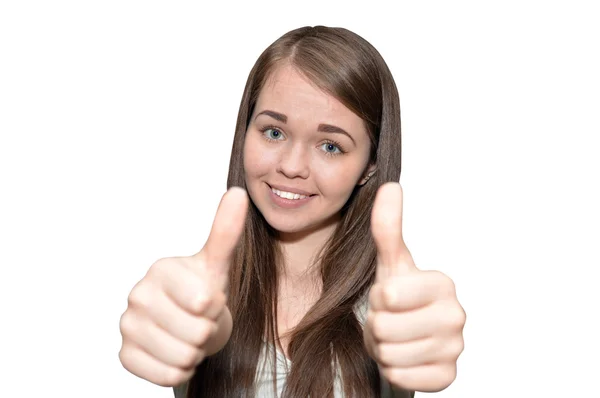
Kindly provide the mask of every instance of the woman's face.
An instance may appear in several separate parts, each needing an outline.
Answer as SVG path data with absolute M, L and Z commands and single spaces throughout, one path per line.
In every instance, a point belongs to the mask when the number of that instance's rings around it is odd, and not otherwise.
M 320 90 L 290 66 L 286 64 L 275 71 L 260 93 L 245 136 L 244 155 L 245 178 L 248 192 L 254 203 L 271 226 L 282 233 L 300 233 L 318 229 L 337 220 L 340 210 L 347 201 L 353 190 L 369 170 L 370 141 L 363 120 L 336 99 Z

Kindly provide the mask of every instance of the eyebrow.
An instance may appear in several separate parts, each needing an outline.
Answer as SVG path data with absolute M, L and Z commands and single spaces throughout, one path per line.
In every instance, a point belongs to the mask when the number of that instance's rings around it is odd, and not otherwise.
M 328 124 L 319 124 L 317 131 L 328 133 L 336 133 L 345 135 L 351 139 L 354 144 L 356 144 L 352 136 L 347 132 L 343 129 L 337 126 Z M 282 123 L 287 123 L 287 116 L 281 113 L 269 110 L 264 110 L 256 115 L 255 119 L 262 115 L 266 115 Z

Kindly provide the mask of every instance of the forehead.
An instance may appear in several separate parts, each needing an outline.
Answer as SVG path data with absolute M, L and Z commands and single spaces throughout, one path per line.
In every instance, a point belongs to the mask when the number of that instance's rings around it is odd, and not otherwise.
M 337 122 L 356 128 L 358 124 L 363 125 L 362 119 L 333 96 L 323 91 L 291 65 L 285 64 L 276 68 L 266 82 L 259 95 L 256 106 L 257 111 L 268 109 L 286 114 L 288 119 L 321 122 Z

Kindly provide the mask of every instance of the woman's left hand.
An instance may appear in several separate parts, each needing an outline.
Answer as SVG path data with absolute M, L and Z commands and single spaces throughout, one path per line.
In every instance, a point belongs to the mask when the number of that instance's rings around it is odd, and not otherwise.
M 372 214 L 372 230 L 378 253 L 376 281 L 372 287 L 369 298 L 369 310 L 365 331 L 365 343 L 370 354 L 379 365 L 382 375 L 395 386 L 412 391 L 435 392 L 443 390 L 456 379 L 457 360 L 464 348 L 463 333 L 466 315 L 457 298 L 454 283 L 450 278 L 438 271 L 421 271 L 417 269 L 402 236 L 402 189 L 398 183 L 386 183 L 378 190 Z

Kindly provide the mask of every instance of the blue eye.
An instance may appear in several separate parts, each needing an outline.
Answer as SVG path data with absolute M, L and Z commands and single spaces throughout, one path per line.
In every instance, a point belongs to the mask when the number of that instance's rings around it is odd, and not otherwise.
M 330 142 L 328 143 L 324 143 L 322 146 L 322 147 L 328 155 L 329 154 L 334 155 L 343 153 L 343 151 L 336 145 Z
M 267 137 L 268 138 L 274 140 L 278 140 L 282 137 L 282 133 L 278 130 L 273 128 L 268 128 L 264 130 L 263 131 L 263 135 L 264 133 Z

